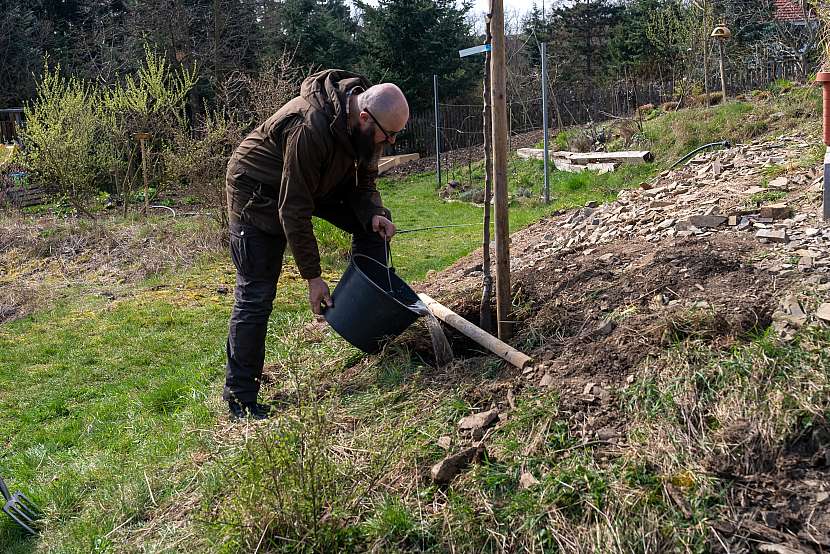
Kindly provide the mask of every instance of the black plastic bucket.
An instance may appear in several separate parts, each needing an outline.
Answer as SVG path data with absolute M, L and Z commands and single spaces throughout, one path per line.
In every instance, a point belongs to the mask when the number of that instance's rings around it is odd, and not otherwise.
M 399 335 L 423 314 L 417 312 L 418 296 L 406 283 L 395 274 L 394 269 L 389 269 L 383 264 L 365 255 L 357 254 L 352 256 L 351 262 L 332 294 L 333 307 L 325 311 L 325 318 L 331 327 L 348 342 L 367 353 L 375 353 L 380 349 L 384 342 Z

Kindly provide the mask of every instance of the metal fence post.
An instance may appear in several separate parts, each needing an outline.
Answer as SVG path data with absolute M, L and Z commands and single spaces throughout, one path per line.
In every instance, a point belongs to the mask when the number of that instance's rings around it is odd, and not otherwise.
M 436 166 L 437 188 L 440 188 L 442 184 L 441 167 L 440 155 L 441 155 L 440 141 L 439 118 L 438 90 L 437 85 L 437 75 L 433 74 L 434 94 L 435 140 Z
M 546 43 L 541 43 L 542 81 L 542 94 L 543 128 L 544 164 L 544 201 L 547 205 L 550 201 L 549 178 L 549 140 L 547 98 L 547 74 Z

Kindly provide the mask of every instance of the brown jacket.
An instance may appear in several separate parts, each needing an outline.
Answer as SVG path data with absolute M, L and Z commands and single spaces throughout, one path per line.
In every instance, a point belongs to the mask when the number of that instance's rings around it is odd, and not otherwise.
M 244 139 L 229 161 L 226 177 L 226 188 L 230 221 L 248 224 L 272 234 L 284 234 L 291 249 L 301 276 L 307 280 L 321 275 L 318 246 L 313 233 L 311 220 L 316 202 L 331 193 L 340 183 L 347 182 L 353 189 L 348 196 L 348 204 L 366 229 L 370 229 L 372 215 L 390 215 L 383 206 L 374 182 L 377 175 L 377 167 L 358 167 L 354 150 L 347 130 L 346 109 L 347 94 L 355 87 L 369 88 L 370 84 L 365 77 L 342 70 L 324 70 L 308 77 L 302 84 L 300 95 L 287 103 Z

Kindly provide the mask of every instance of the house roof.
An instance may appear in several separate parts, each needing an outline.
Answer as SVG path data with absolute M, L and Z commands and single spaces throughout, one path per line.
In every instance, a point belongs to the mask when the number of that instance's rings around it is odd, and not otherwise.
M 776 11 L 775 18 L 780 21 L 793 22 L 803 22 L 805 19 L 801 4 L 805 0 L 775 0 Z M 812 10 L 808 5 L 807 14 L 808 19 L 814 19 L 814 14 Z

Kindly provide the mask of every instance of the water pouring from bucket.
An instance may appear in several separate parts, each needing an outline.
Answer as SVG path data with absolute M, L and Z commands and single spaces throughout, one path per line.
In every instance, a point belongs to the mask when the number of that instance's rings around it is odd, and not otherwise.
M 420 317 L 425 315 L 427 324 L 436 354 L 436 362 L 440 367 L 452 361 L 452 350 L 439 322 L 408 284 L 397 275 L 391 262 L 391 249 L 387 243 L 386 255 L 388 262 L 384 264 L 370 257 L 359 254 L 353 255 L 348 267 L 332 294 L 333 307 L 325 309 L 324 316 L 331 327 L 348 342 L 367 353 L 377 353 L 385 342 L 399 335 Z

